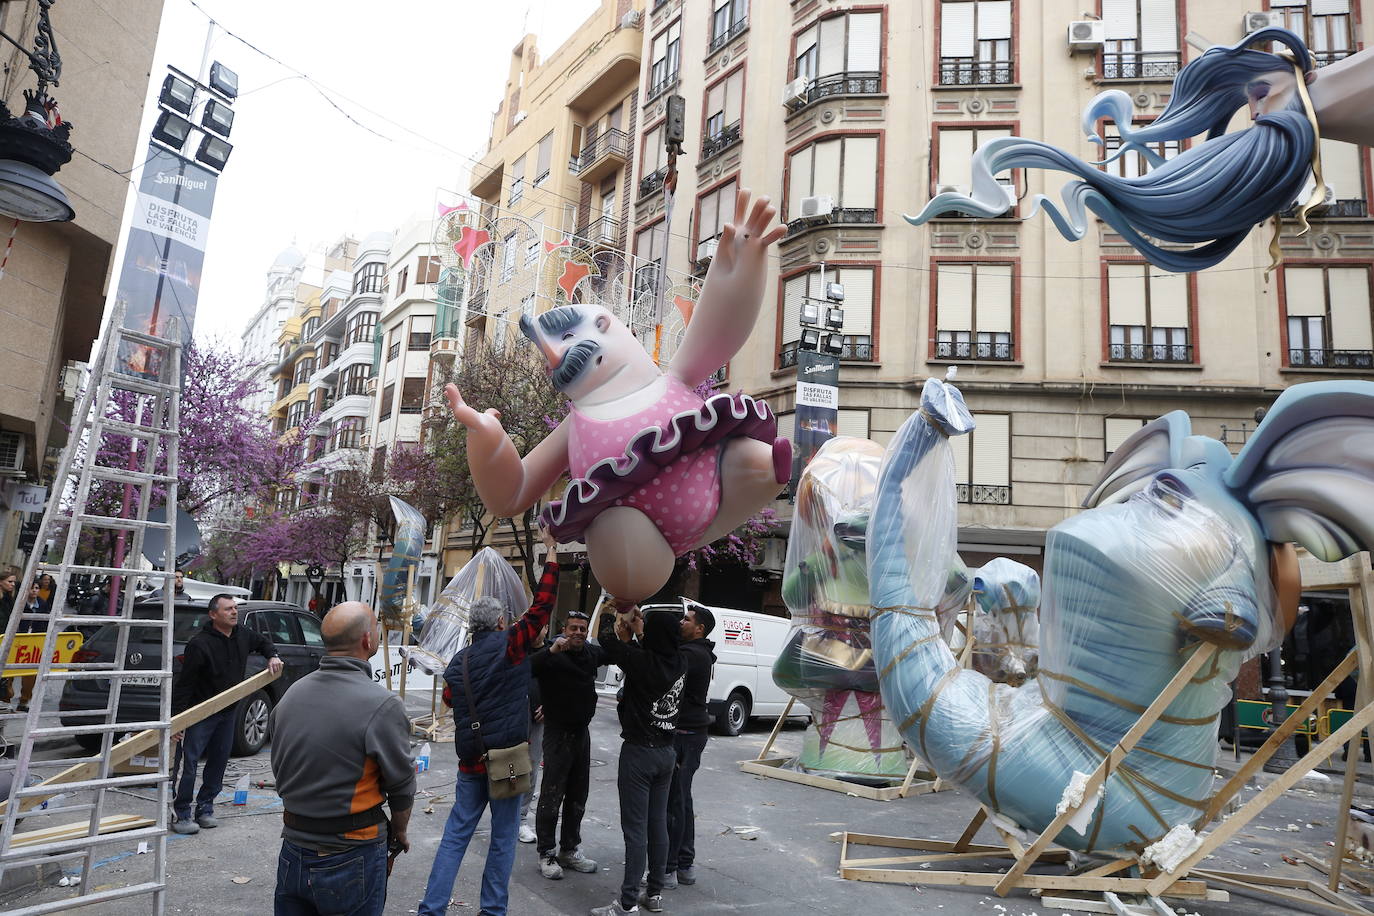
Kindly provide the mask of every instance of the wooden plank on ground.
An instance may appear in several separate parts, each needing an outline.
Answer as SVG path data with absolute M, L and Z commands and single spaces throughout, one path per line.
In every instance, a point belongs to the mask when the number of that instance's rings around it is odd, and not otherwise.
M 13 835 L 10 848 L 14 849 L 87 836 L 89 829 L 89 819 L 83 821 L 36 830 L 20 832 Z M 130 814 L 103 816 L 97 833 L 101 835 L 154 826 L 157 822 L 152 819 Z

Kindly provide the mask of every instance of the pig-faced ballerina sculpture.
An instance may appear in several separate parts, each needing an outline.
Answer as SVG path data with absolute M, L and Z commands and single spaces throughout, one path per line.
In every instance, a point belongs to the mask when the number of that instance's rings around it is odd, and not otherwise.
M 727 534 L 775 495 L 791 473 L 791 443 L 776 437 L 776 420 L 767 405 L 743 394 L 718 394 L 704 400 L 693 390 L 738 352 L 752 330 L 761 305 L 767 250 L 785 231 L 765 196 L 750 204 L 750 193 L 739 191 L 733 223 L 726 225 L 681 345 L 664 373 L 623 323 L 600 305 L 569 305 L 521 319 L 521 329 L 546 357 L 553 385 L 572 402 L 569 416 L 522 459 L 501 426 L 496 408 L 480 412 L 465 403 L 455 385 L 445 387 L 455 417 L 468 428 L 468 461 L 477 490 L 488 510 L 501 517 L 528 510 L 566 471 L 573 477 L 563 497 L 544 510 L 543 518 L 560 541 L 584 540 L 596 580 L 621 603 L 637 602 L 659 590 L 670 576 L 676 557 Z

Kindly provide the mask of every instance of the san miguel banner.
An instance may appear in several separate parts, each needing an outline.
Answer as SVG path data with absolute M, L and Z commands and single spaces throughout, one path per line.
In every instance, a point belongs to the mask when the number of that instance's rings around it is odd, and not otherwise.
M 193 330 L 206 245 L 217 183 L 216 174 L 162 147 L 150 143 L 133 213 L 131 227 L 116 293 L 126 308 L 124 326 L 128 330 L 164 336 L 169 318 L 179 319 L 181 339 L 189 344 Z M 138 374 L 155 374 L 158 369 L 148 348 L 126 346 L 119 356 L 123 367 Z
M 802 349 L 798 354 L 794 444 L 795 450 L 791 489 L 794 493 L 801 472 L 825 442 L 836 435 L 838 415 L 838 383 L 839 361 L 837 356 Z

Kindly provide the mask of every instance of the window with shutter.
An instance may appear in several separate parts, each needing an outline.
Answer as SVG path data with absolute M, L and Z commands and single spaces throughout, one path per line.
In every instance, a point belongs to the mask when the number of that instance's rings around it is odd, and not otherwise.
M 1006 505 L 1011 503 L 1010 461 L 1011 457 L 1011 418 L 1008 414 L 988 413 L 972 413 L 976 428 L 969 434 L 949 440 L 955 457 L 956 489 L 959 503 Z
M 939 82 L 945 85 L 992 85 L 1013 83 L 1012 44 L 1013 0 L 943 0 L 940 4 L 940 43 Z
M 777 415 L 777 436 L 788 440 L 795 441 L 795 412 L 789 412 Z
M 653 39 L 649 89 L 647 94 L 646 101 L 652 100 L 665 92 L 677 82 L 680 66 L 681 20 L 677 19 Z
M 1148 421 L 1140 418 L 1104 417 L 1104 461 L 1111 457 L 1112 453 L 1127 439 L 1143 426 Z
M 647 176 L 657 172 L 666 167 L 666 155 L 664 139 L 664 127 L 662 123 L 646 131 L 644 137 L 641 158 L 641 176 Z
M 1371 312 L 1370 268 L 1363 266 L 1304 266 L 1284 265 L 1284 284 L 1289 366 L 1367 370 L 1374 369 L 1374 316 Z
M 714 52 L 722 47 L 734 37 L 742 32 L 747 25 L 748 0 L 713 0 L 712 7 L 711 38 L 708 53 Z
M 837 410 L 837 426 L 836 435 L 865 439 L 869 438 L 869 425 L 870 415 L 867 409 L 842 409 Z
M 936 265 L 936 326 L 933 356 L 938 360 L 976 359 L 1010 361 L 1016 356 L 1013 341 L 1013 264 L 977 263 L 940 263 Z
M 725 223 L 733 218 L 737 191 L 737 180 L 731 180 L 699 198 L 697 261 L 710 256 L 706 243 L 719 237 Z
M 874 296 L 876 273 L 873 267 L 847 267 L 827 272 L 827 281 L 843 284 L 844 301 L 840 304 L 845 315 L 840 332 L 842 339 L 841 360 L 873 361 L 875 339 L 873 323 Z M 818 270 L 811 270 L 788 278 L 782 285 L 782 327 L 780 367 L 785 368 L 795 364 L 801 336 L 801 306 L 806 299 L 823 300 L 824 294 Z M 817 301 L 823 310 L 830 304 L 824 301 Z
M 537 148 L 537 162 L 533 186 L 538 187 L 546 181 L 550 173 L 553 142 L 553 131 L 549 131 L 540 141 Z
M 789 221 L 804 217 L 803 202 L 807 197 L 830 197 L 833 201 L 833 210 L 828 216 L 828 222 L 859 223 L 877 223 L 876 197 L 878 162 L 878 139 L 870 136 L 831 137 L 811 144 L 789 156 L 789 168 L 787 211 Z
M 1105 24 L 1102 79 L 1174 79 L 1179 67 L 1178 0 L 1102 0 L 1102 18 Z
M 1312 216 L 1322 218 L 1364 217 L 1367 213 L 1367 200 L 1364 189 L 1364 168 L 1367 150 L 1353 144 L 1322 138 L 1321 143 L 1321 163 L 1329 204 L 1315 211 Z M 1315 187 L 1314 179 L 1310 175 L 1308 181 L 1296 200 L 1300 203 L 1307 201 Z
M 635 239 L 634 287 L 636 296 L 652 294 L 656 288 L 660 261 L 663 247 L 662 230 L 664 223 L 661 219 L 655 224 L 638 232 Z
M 523 154 L 512 166 L 511 171 L 512 178 L 508 196 L 508 204 L 512 206 L 519 202 L 523 198 L 524 188 L 525 158 Z
M 831 95 L 875 94 L 882 91 L 882 43 L 883 25 L 881 12 L 853 12 L 828 16 L 797 35 L 793 73 L 795 78 L 811 82 L 809 100 Z
M 1303 37 L 1319 67 L 1348 56 L 1356 49 L 1350 0 L 1271 0 L 1269 8 L 1282 13 L 1283 26 Z
M 1108 361 L 1175 363 L 1194 363 L 1194 349 L 1191 342 L 1191 282 L 1188 275 L 1167 273 L 1147 264 L 1107 263 Z
M 937 125 L 938 156 L 934 181 L 936 192 L 952 191 L 966 195 L 971 194 L 972 176 L 971 160 L 979 147 L 994 140 L 1012 135 L 1011 127 L 990 127 L 968 128 L 944 127 Z M 1015 219 L 1017 198 L 1015 172 L 1005 172 L 997 175 L 996 179 L 1006 190 L 1010 207 L 1003 216 Z

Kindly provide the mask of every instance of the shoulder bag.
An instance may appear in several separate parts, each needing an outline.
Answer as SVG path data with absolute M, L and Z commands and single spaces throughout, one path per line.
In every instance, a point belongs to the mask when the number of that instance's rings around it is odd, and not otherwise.
M 471 720 L 471 728 L 486 767 L 489 787 L 489 797 L 494 800 L 510 798 L 530 791 L 532 776 L 528 740 L 507 748 L 487 749 L 483 736 L 469 677 L 469 660 L 471 652 L 466 652 L 463 658 L 462 669 L 464 690 Z

